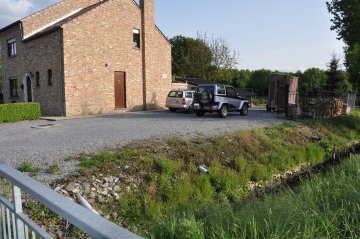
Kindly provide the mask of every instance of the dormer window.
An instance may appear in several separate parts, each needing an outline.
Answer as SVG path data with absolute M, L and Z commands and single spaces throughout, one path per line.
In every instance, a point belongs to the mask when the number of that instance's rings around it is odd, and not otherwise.
M 133 44 L 134 48 L 140 48 L 140 30 L 136 29 L 133 29 Z
M 9 39 L 7 43 L 8 45 L 8 55 L 9 57 L 13 57 L 16 56 L 17 52 L 16 43 L 16 39 L 14 38 L 10 39 Z

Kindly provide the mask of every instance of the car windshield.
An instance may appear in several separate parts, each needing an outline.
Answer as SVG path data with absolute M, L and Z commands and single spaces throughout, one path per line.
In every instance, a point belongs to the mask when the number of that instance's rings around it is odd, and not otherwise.
M 213 94 L 214 92 L 214 86 L 210 85 L 205 85 L 203 86 L 198 86 L 196 90 L 196 92 L 201 93 L 207 91 L 208 91 Z

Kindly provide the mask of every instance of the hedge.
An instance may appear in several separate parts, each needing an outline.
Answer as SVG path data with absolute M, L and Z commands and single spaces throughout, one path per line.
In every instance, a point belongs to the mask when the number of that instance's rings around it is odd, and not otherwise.
M 11 104 L 0 104 L 0 123 L 13 122 L 21 121 L 26 120 L 34 120 L 39 119 L 41 115 L 40 110 L 40 104 L 38 103 L 15 103 Z

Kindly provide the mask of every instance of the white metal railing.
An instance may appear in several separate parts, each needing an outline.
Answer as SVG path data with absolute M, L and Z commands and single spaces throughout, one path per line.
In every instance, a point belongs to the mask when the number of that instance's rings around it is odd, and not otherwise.
M 114 239 L 118 238 L 131 239 L 140 239 L 140 237 L 81 206 L 59 194 L 28 176 L 8 166 L 0 161 L 0 176 L 11 183 L 12 198 L 11 202 L 2 195 L 0 195 L 0 239 L 35 239 L 42 238 L 47 239 L 53 237 L 23 213 L 22 207 L 21 190 L 25 192 L 30 196 L 75 226 L 93 238 L 104 239 Z

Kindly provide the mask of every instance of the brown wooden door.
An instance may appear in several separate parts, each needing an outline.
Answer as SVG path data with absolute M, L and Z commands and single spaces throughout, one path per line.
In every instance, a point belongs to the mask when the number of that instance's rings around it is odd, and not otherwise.
M 125 87 L 125 72 L 115 72 L 114 78 L 115 84 L 115 108 L 126 108 L 126 94 Z

